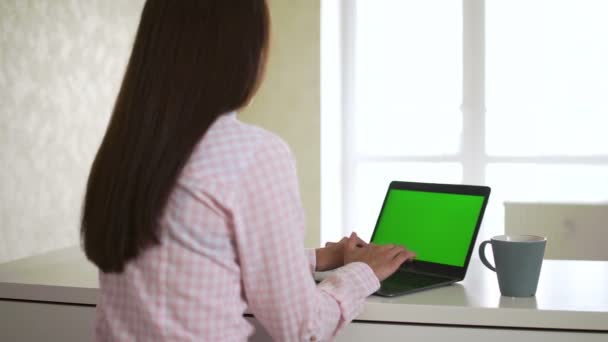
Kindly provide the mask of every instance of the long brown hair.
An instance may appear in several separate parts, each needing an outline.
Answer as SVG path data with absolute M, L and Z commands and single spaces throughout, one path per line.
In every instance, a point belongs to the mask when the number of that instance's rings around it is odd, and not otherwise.
M 269 16 L 266 0 L 146 0 L 132 52 L 120 91 L 107 130 L 92 166 L 87 185 L 81 224 L 81 235 L 84 250 L 88 258 L 104 272 L 123 272 L 126 263 L 136 257 L 145 249 L 159 243 L 159 219 L 180 173 L 196 145 L 219 115 L 245 106 L 256 90 L 263 73 L 268 46 L 269 32 Z

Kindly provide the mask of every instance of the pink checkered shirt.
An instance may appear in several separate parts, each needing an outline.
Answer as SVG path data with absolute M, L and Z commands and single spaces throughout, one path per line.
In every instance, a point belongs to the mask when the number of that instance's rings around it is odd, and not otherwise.
M 365 298 L 379 288 L 379 281 L 367 265 L 359 262 L 346 265 L 318 285 L 312 280 L 316 262 L 314 250 L 304 250 L 304 215 L 300 199 L 294 158 L 285 143 L 278 137 L 262 129 L 239 122 L 234 114 L 222 115 L 211 127 L 196 148 L 174 188 L 161 222 L 161 245 L 147 250 L 128 265 L 122 274 L 100 274 L 100 290 L 97 307 L 96 336 L 99 341 L 245 341 L 255 330 L 243 316 L 246 311 L 254 315 L 276 341 L 302 341 L 329 340 L 359 313 Z

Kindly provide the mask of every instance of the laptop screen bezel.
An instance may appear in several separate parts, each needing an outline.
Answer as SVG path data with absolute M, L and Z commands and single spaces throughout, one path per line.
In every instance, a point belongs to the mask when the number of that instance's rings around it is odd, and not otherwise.
M 373 242 L 379 225 L 380 219 L 384 211 L 390 190 L 405 190 L 436 193 L 458 194 L 465 195 L 481 196 L 484 198 L 477 220 L 476 224 L 467 253 L 463 267 L 416 260 L 402 264 L 401 269 L 424 273 L 435 274 L 454 279 L 460 280 L 464 279 L 475 245 L 476 240 L 480 229 L 491 190 L 488 186 L 484 186 L 453 184 L 425 183 L 412 182 L 392 181 L 386 193 L 370 242 Z

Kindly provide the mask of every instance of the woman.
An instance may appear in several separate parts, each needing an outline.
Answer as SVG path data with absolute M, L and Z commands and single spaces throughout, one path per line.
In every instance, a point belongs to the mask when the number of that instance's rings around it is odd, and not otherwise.
M 269 21 L 265 0 L 148 0 L 145 5 L 129 63 L 110 123 L 92 167 L 85 197 L 81 230 L 86 256 L 100 268 L 100 292 L 97 309 L 96 334 L 98 340 L 175 341 L 179 340 L 244 341 L 254 330 L 242 315 L 247 307 L 276 340 L 328 340 L 358 313 L 365 297 L 377 290 L 379 283 L 413 255 L 402 247 L 366 245 L 355 236 L 312 252 L 303 250 L 304 216 L 299 197 L 294 158 L 283 141 L 267 131 L 239 122 L 234 113 L 249 102 L 259 85 L 268 51 Z M 316 287 L 310 273 L 315 270 L 338 268 L 338 272 Z

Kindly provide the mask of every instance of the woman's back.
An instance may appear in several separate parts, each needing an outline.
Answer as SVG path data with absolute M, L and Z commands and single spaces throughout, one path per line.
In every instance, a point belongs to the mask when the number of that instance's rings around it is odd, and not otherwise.
M 104 273 L 100 275 L 101 291 L 98 307 L 97 335 L 100 340 L 180 340 L 184 339 L 217 341 L 244 340 L 253 331 L 243 317 L 246 304 L 241 285 L 241 273 L 236 243 L 233 216 L 235 202 L 243 199 L 245 193 L 239 193 L 240 183 L 255 166 L 256 154 L 269 149 L 286 150 L 285 146 L 277 137 L 261 129 L 241 123 L 232 114 L 220 117 L 212 126 L 195 150 L 179 178 L 162 217 L 160 244 L 147 250 L 127 266 L 122 274 Z M 277 160 L 276 165 L 289 165 L 289 160 Z M 279 153 L 278 158 L 287 154 Z

